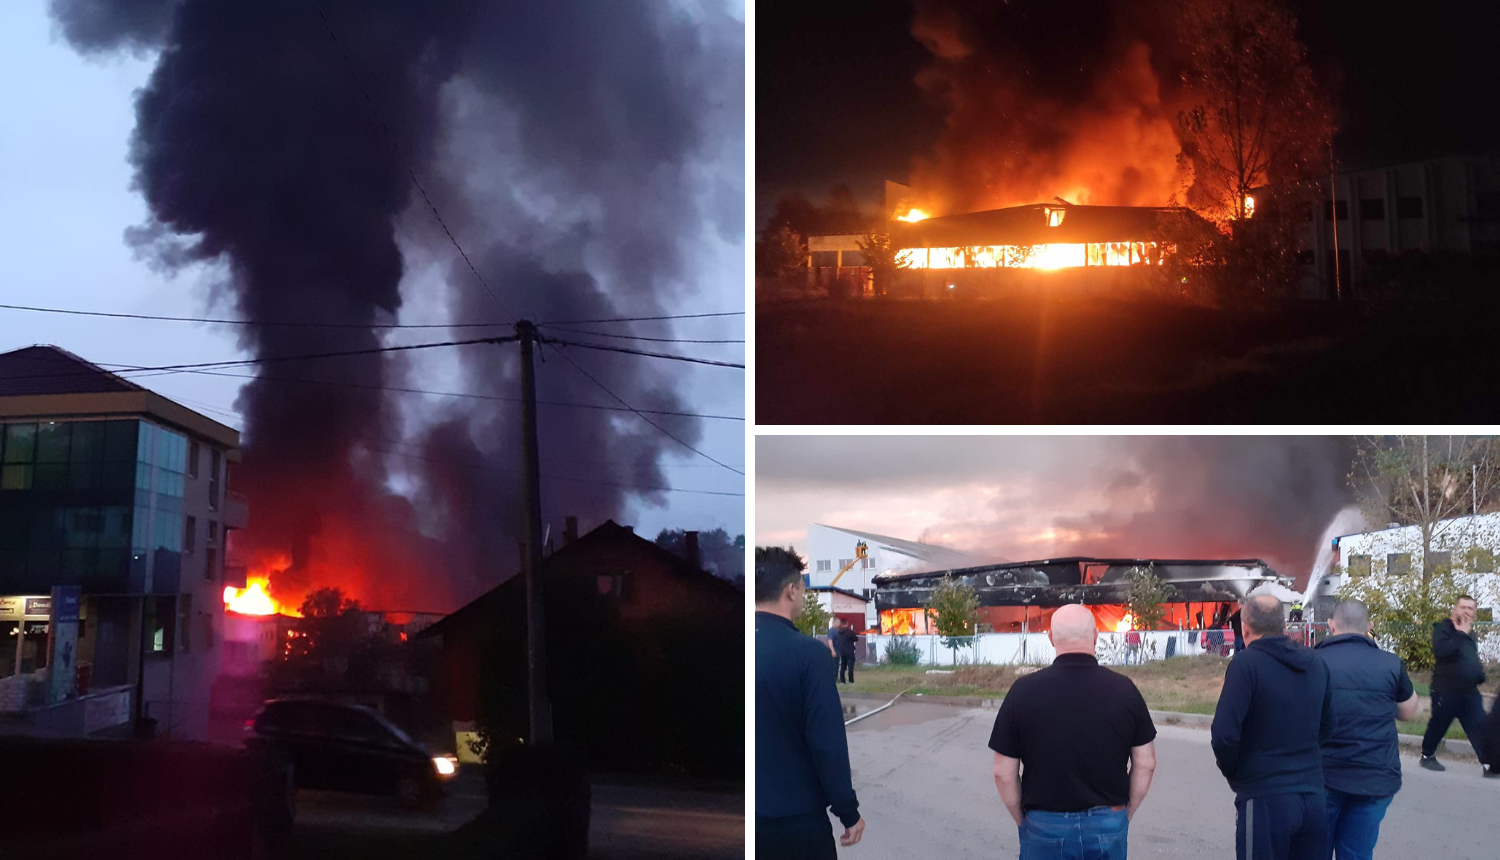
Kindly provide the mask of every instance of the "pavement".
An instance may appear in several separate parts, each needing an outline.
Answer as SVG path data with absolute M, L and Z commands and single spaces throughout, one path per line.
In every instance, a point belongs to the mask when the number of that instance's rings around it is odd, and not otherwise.
M 618 860 L 657 858 L 664 860 L 714 860 L 744 857 L 745 798 L 742 786 L 734 788 L 668 781 L 628 780 L 596 774 L 592 788 L 591 857 Z M 405 810 L 392 798 L 299 789 L 296 804 L 296 828 L 304 835 L 340 834 L 349 836 L 403 838 L 427 835 L 438 837 L 454 831 L 483 812 L 487 804 L 482 775 L 478 767 L 466 767 L 448 784 L 446 796 L 430 811 Z
M 906 860 L 914 856 L 940 856 L 948 860 L 1017 856 L 1019 848 L 1015 826 L 1001 804 L 991 774 L 993 754 L 986 746 L 997 710 L 985 707 L 962 707 L 906 700 L 848 726 L 848 734 L 854 781 L 867 826 L 862 843 L 839 853 L 848 860 Z M 1158 767 L 1150 794 L 1131 824 L 1131 856 L 1199 860 L 1207 856 L 1233 856 L 1234 811 L 1232 793 L 1215 766 L 1206 728 L 1158 724 Z M 1402 755 L 1404 784 L 1387 813 L 1376 858 L 1492 856 L 1494 847 L 1493 819 L 1500 804 L 1500 780 L 1484 780 L 1476 763 L 1450 759 L 1446 773 L 1421 770 L 1414 755 Z M 867 711 L 881 703 L 846 701 L 846 716 Z

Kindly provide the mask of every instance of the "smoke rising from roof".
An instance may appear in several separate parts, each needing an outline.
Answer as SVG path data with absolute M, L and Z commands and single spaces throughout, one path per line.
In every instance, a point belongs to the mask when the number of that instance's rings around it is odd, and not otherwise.
M 157 67 L 139 97 L 130 157 L 150 221 L 129 233 L 141 254 L 167 270 L 209 261 L 226 272 L 219 293 L 244 319 L 367 324 L 393 321 L 424 286 L 408 276 L 414 255 L 442 262 L 447 285 L 436 288 L 456 323 L 511 319 L 470 274 L 413 190 L 410 171 L 416 173 L 485 279 L 511 312 L 546 319 L 669 313 L 694 292 L 692 243 L 709 228 L 725 239 L 742 236 L 743 24 L 712 4 L 526 4 L 223 0 L 52 0 L 60 31 L 81 53 L 158 50 Z M 329 583 L 343 586 L 371 606 L 448 609 L 514 567 L 520 525 L 518 404 L 476 400 L 429 402 L 358 386 L 401 385 L 454 390 L 451 383 L 421 384 L 438 370 L 433 362 L 374 355 L 274 365 L 241 391 L 247 448 L 235 484 L 251 498 L 250 556 L 289 553 L 293 564 L 272 583 L 287 596 Z M 586 525 L 616 515 L 634 491 L 616 485 L 668 486 L 657 461 L 676 443 L 627 414 L 542 407 L 543 469 L 586 459 L 589 482 L 544 481 L 543 515 L 549 523 L 576 513 Z M 573 359 L 637 408 L 685 409 L 677 376 L 657 362 L 587 353 Z M 240 346 L 257 357 L 374 348 L 387 342 L 372 328 L 245 327 Z M 458 357 L 466 392 L 516 397 L 516 347 L 469 346 Z M 538 368 L 543 400 L 616 404 L 554 352 Z M 691 443 L 701 432 L 694 418 L 657 420 Z M 411 491 L 398 496 L 388 487 L 405 476 Z M 286 376 L 334 385 L 285 383 Z
M 945 0 L 918 0 L 911 32 L 933 55 L 933 61 L 917 75 L 917 84 L 948 113 L 946 126 L 932 153 L 915 161 L 911 184 L 922 200 L 945 214 L 1049 201 L 1056 195 L 1082 205 L 1166 205 L 1192 181 L 1179 165 L 1171 73 L 1165 68 L 1176 50 L 1154 4 L 1105 2 L 992 4 Z
M 807 522 L 820 522 L 926 541 L 985 557 L 1018 561 L 1075 555 L 1170 558 L 1262 558 L 1282 575 L 1303 581 L 1315 560 L 1325 526 L 1353 497 L 1344 480 L 1352 455 L 1345 441 L 1329 437 L 962 437 L 764 437 L 757 439 L 757 544 L 801 541 Z

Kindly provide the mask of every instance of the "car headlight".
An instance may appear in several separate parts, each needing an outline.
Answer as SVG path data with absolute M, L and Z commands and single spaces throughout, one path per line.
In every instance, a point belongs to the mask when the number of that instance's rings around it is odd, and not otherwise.
M 442 776 L 452 776 L 456 771 L 456 764 L 455 760 L 449 757 L 434 757 L 433 762 L 438 774 Z

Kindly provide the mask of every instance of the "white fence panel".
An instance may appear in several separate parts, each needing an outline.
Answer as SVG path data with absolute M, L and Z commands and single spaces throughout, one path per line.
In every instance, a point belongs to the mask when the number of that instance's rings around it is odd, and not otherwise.
M 1165 631 L 1140 632 L 1140 645 L 1133 649 L 1127 641 L 1128 633 L 1102 632 L 1097 635 L 1096 655 L 1102 665 L 1119 665 L 1163 659 L 1168 656 L 1199 656 L 1207 653 L 1205 631 Z M 973 637 L 973 645 L 957 649 L 956 665 L 1048 665 L 1055 659 L 1056 653 L 1047 633 L 990 633 Z M 888 644 L 897 639 L 909 641 L 918 648 L 920 666 L 951 667 L 955 662 L 955 653 L 942 645 L 941 637 L 934 635 L 893 636 L 880 634 L 864 635 L 870 662 L 885 661 Z M 1232 643 L 1232 634 L 1223 630 L 1225 643 Z

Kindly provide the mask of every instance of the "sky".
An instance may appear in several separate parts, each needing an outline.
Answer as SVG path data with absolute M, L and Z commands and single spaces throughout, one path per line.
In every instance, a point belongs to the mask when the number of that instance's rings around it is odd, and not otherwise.
M 908 181 L 916 158 L 930 156 L 946 125 L 945 111 L 915 83 L 920 72 L 933 65 L 933 54 L 912 35 L 915 7 L 961 9 L 960 17 L 998 5 L 946 0 L 811 0 L 796 4 L 767 4 L 757 16 L 756 70 L 756 224 L 762 223 L 780 193 L 797 190 L 819 199 L 836 183 L 846 183 L 867 203 L 878 201 L 882 180 Z M 1493 151 L 1500 142 L 1500 118 L 1473 97 L 1500 89 L 1500 66 L 1493 62 L 1494 34 L 1500 27 L 1500 5 L 1479 0 L 1435 0 L 1388 15 L 1356 0 L 1290 0 L 1316 79 L 1339 94 L 1337 157 L 1346 164 L 1367 164 L 1457 152 Z M 1124 35 L 1160 45 L 1171 24 L 1168 1 L 1087 0 L 1060 5 L 1045 0 L 1014 0 L 1004 5 L 1017 29 L 994 39 L 1014 38 L 1019 51 L 1031 54 L 1036 75 L 1025 82 L 1030 90 L 1047 91 L 1075 64 L 1099 63 L 1106 44 Z
M 0 191 L 0 290 L 4 303 L 164 316 L 233 317 L 227 303 L 215 300 L 216 273 L 211 265 L 195 264 L 171 275 L 134 256 L 124 231 L 147 221 L 147 207 L 133 188 L 126 150 L 135 121 L 133 94 L 147 82 L 155 57 L 114 54 L 85 60 L 58 36 L 48 16 L 46 0 L 14 0 L 0 6 L 0 102 L 6 113 L 0 128 L 0 164 L 6 165 Z M 33 344 L 55 344 L 100 364 L 155 365 L 243 358 L 232 329 L 222 326 L 77 317 L 0 309 L 0 352 Z M 692 280 L 679 313 L 743 309 L 744 247 L 705 227 L 689 257 Z M 664 528 L 745 530 L 743 498 L 673 492 L 661 508 L 632 501 L 622 520 L 649 536 Z M 150 378 L 142 384 L 232 427 L 242 426 L 234 407 L 242 381 L 180 373 Z M 744 415 L 743 370 L 670 364 L 692 411 L 727 416 Z M 478 289 L 473 283 L 443 284 L 451 261 L 411 257 L 402 290 L 405 301 L 399 323 L 442 321 L 439 305 L 449 289 Z M 743 494 L 743 478 L 677 445 L 662 462 L 673 487 Z M 742 470 L 744 422 L 706 420 L 699 449 Z M 663 335 L 700 338 L 743 338 L 743 317 L 680 324 Z M 420 363 L 423 389 L 460 390 L 458 370 L 450 360 Z M 741 345 L 704 345 L 692 354 L 743 362 Z M 392 336 L 388 343 L 447 338 L 447 331 Z M 544 387 L 548 373 L 561 370 L 541 365 L 538 376 Z M 545 473 L 549 454 L 545 438 L 541 448 Z M 728 163 L 725 168 L 739 174 L 740 163 Z M 619 355 L 628 362 L 654 360 Z
M 1228 559 L 1261 558 L 1281 574 L 1304 581 L 1340 512 L 1335 534 L 1353 532 L 1347 510 L 1353 500 L 1345 479 L 1351 461 L 1346 443 L 1332 437 L 1010 436 L 763 436 L 756 438 L 756 546 L 792 546 L 805 553 L 807 525 L 820 523 L 946 546 L 987 559 L 1021 561 L 1070 556 Z

